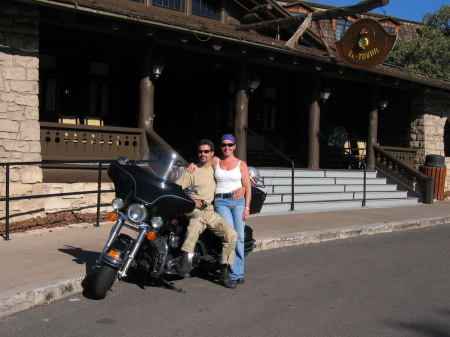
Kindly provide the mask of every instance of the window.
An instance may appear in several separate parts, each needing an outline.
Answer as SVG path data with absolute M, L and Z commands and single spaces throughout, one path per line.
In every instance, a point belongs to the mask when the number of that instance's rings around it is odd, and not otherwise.
M 164 7 L 181 11 L 181 0 L 153 0 L 153 5 Z
M 384 28 L 389 34 L 393 35 L 397 34 L 396 33 L 395 27 L 389 26 L 383 26 Z
M 206 0 L 193 0 L 192 3 L 192 14 L 200 16 L 202 16 L 215 19 L 220 19 L 221 9 L 221 1 L 215 0 L 216 1 Z
M 347 29 L 351 26 L 352 22 L 350 20 L 344 19 L 337 19 L 336 22 L 336 40 L 341 40 L 343 36 Z

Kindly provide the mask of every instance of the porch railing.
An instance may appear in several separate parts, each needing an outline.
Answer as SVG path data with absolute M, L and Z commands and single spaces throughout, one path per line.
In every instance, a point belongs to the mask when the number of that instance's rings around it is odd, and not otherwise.
M 400 186 L 406 189 L 411 194 L 419 198 L 421 202 L 431 204 L 433 201 L 433 178 L 426 176 L 414 168 L 406 164 L 391 154 L 382 147 L 374 144 L 375 164 L 376 169 L 392 180 Z
M 144 130 L 137 128 L 128 128 L 108 126 L 97 126 L 65 124 L 46 122 L 40 122 L 40 134 L 42 158 L 45 160 L 99 160 L 113 160 L 120 156 L 129 158 L 131 160 L 136 160 L 140 159 L 141 151 L 144 140 L 145 142 Z
M 418 149 L 400 147 L 382 146 L 380 146 L 381 148 L 393 157 L 408 165 L 412 167 L 415 167 L 415 161 L 417 150 Z
M 260 141 L 264 143 L 265 147 L 266 147 L 272 151 L 275 155 L 283 160 L 289 164 L 291 168 L 291 209 L 289 210 L 293 211 L 295 202 L 294 197 L 294 186 L 295 166 L 294 161 L 285 154 L 278 149 L 267 141 L 261 136 L 256 133 L 250 129 L 247 129 L 248 133 L 255 137 Z

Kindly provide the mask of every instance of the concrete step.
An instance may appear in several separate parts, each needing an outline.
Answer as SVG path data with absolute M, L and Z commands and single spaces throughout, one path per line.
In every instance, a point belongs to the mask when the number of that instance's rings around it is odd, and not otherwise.
M 362 200 L 355 200 L 351 201 L 339 201 L 309 202 L 295 203 L 295 211 L 302 212 L 307 212 L 328 211 L 344 209 L 357 209 L 362 207 Z M 407 206 L 413 206 L 418 204 L 418 200 L 415 198 L 410 198 L 406 199 L 395 199 L 373 200 L 366 200 L 366 207 L 377 208 Z M 264 204 L 262 209 L 260 215 L 265 215 L 275 213 L 286 212 L 290 212 L 290 204 L 274 203 L 276 204 Z
M 347 177 L 364 178 L 364 172 L 360 170 L 315 170 L 299 169 L 295 169 L 294 174 L 295 177 L 306 178 L 314 178 L 337 177 Z M 272 178 L 279 177 L 291 177 L 292 173 L 290 169 L 268 169 L 260 168 L 259 171 L 262 177 Z M 376 171 L 367 171 L 366 174 L 367 178 L 376 178 Z
M 298 186 L 294 186 L 294 193 L 318 193 L 341 192 L 354 192 L 363 191 L 364 188 L 363 185 L 302 185 Z M 263 188 L 261 188 L 269 194 L 280 193 L 291 193 L 291 185 L 267 185 Z M 398 187 L 394 184 L 380 184 L 376 185 L 366 185 L 366 191 L 396 191 Z
M 364 178 L 339 178 L 294 178 L 294 185 L 332 185 L 339 184 L 337 185 L 348 184 L 352 185 L 359 184 L 364 184 Z M 291 178 L 285 177 L 276 177 L 274 178 L 264 178 L 265 185 L 291 185 Z M 367 185 L 378 184 L 386 184 L 386 178 L 369 178 L 365 180 Z
M 307 193 L 295 194 L 294 197 L 295 202 L 327 201 L 357 200 L 363 200 L 363 192 L 341 192 L 339 193 Z M 366 200 L 377 199 L 396 199 L 407 198 L 407 191 L 390 191 L 386 192 L 384 191 L 382 192 L 366 192 Z M 268 194 L 266 198 L 266 203 L 282 203 L 291 202 L 291 194 Z

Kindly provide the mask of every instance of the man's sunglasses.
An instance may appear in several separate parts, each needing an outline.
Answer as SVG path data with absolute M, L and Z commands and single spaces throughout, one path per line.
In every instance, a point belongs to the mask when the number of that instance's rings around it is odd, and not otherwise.
M 200 154 L 205 153 L 209 153 L 212 151 L 210 150 L 198 150 L 199 155 Z
M 221 147 L 232 147 L 236 144 L 233 143 L 221 143 Z

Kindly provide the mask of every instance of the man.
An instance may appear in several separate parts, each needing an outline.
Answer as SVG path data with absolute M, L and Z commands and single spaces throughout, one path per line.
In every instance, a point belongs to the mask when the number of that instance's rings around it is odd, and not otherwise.
M 237 234 L 230 224 L 223 219 L 219 214 L 214 211 L 212 204 L 214 196 L 216 185 L 214 178 L 214 171 L 211 164 L 211 159 L 214 155 L 214 144 L 210 141 L 206 139 L 202 139 L 198 144 L 198 155 L 199 161 L 196 165 L 196 170 L 191 173 L 186 172 L 175 182 L 184 189 L 188 187 L 194 187 L 196 192 L 189 196 L 195 201 L 196 207 L 189 215 L 190 219 L 185 240 L 181 249 L 183 252 L 182 262 L 178 270 L 181 275 L 188 276 L 191 268 L 191 261 L 199 235 L 207 228 L 211 230 L 214 234 L 221 238 L 223 243 L 221 258 L 221 267 L 220 280 L 223 285 L 228 288 L 235 288 L 237 283 L 230 279 L 230 267 L 233 263 L 237 238 Z

